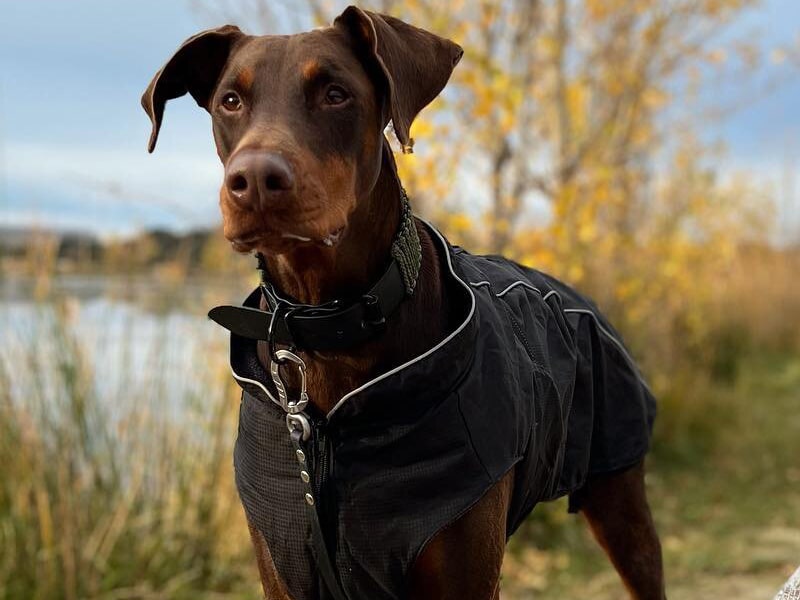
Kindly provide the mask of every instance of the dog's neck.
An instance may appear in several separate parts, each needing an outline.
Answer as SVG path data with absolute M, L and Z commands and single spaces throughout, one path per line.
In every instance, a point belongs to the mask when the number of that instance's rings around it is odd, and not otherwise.
M 315 246 L 300 247 L 290 253 L 277 255 L 265 255 L 265 264 L 270 282 L 284 295 L 291 297 L 304 304 L 319 304 L 365 292 L 376 282 L 385 269 L 394 237 L 398 229 L 401 211 L 401 188 L 390 152 L 387 148 L 383 153 L 381 170 L 374 187 L 366 198 L 360 199 L 349 221 L 347 230 L 340 243 L 333 247 Z
M 381 172 L 369 197 L 362 199 L 349 224 L 347 234 L 336 248 L 315 248 L 280 256 L 265 256 L 266 269 L 271 282 L 281 292 L 303 303 L 316 304 L 365 292 L 385 270 L 400 220 L 402 191 L 391 152 L 387 147 L 383 154 Z M 437 246 L 427 231 L 420 230 L 422 262 L 414 291 L 387 320 L 387 330 L 375 339 L 351 349 L 334 352 L 302 352 L 307 368 L 308 393 L 312 404 L 323 414 L 328 412 L 343 395 L 380 373 L 392 368 L 427 350 L 443 337 L 448 327 L 445 294 Z M 270 360 L 266 342 L 258 345 L 259 360 L 268 368 Z M 290 389 L 298 384 L 288 372 Z

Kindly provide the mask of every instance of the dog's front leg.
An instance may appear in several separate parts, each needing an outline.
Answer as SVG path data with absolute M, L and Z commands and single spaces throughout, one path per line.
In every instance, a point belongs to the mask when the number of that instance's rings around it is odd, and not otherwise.
M 435 536 L 425 547 L 415 563 L 411 573 L 411 600 L 497 600 L 499 596 L 499 581 L 506 541 L 506 519 L 514 481 L 513 470 L 492 488 L 465 514 Z
M 262 533 L 254 526 L 248 522 L 251 539 L 255 549 L 256 558 L 263 589 L 266 600 L 292 600 L 278 574 L 265 539 Z

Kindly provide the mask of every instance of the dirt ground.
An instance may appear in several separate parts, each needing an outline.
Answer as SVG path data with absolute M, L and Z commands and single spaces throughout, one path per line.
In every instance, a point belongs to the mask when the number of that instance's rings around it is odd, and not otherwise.
M 750 362 L 747 371 L 732 385 L 719 391 L 721 401 L 715 405 L 724 413 L 725 431 L 703 450 L 676 456 L 672 448 L 657 447 L 649 464 L 648 493 L 664 551 L 669 600 L 739 599 L 744 600 L 772 599 L 800 563 L 800 357 L 764 357 Z M 590 536 L 580 517 L 567 516 L 564 503 L 542 506 L 520 532 L 521 540 L 513 539 L 504 567 L 503 600 L 576 600 L 581 599 L 606 600 L 627 598 L 617 575 Z

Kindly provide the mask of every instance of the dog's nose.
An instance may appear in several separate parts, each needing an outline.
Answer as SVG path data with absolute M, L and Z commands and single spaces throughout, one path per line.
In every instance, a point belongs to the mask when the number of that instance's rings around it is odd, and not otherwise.
M 294 178 L 290 164 L 284 157 L 277 153 L 252 150 L 238 152 L 230 161 L 226 168 L 225 183 L 229 194 L 236 203 L 243 208 L 265 208 L 276 202 L 283 201 L 294 188 Z

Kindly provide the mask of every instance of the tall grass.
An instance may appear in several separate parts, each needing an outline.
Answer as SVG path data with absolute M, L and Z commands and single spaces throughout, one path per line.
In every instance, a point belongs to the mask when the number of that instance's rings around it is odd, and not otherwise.
M 13 358 L 0 363 L 0 597 L 25 599 L 253 597 L 257 591 L 255 572 L 242 512 L 233 486 L 230 447 L 235 433 L 236 393 L 229 381 L 224 340 L 201 356 L 191 373 L 171 373 L 158 354 L 146 357 L 145 373 L 124 373 L 142 364 L 132 359 L 133 350 L 121 352 L 120 364 L 108 364 L 105 349 L 88 349 L 72 330 L 69 303 L 40 305 L 34 331 L 14 340 Z M 169 393 L 177 377 L 199 378 L 202 395 L 190 393 L 182 397 Z M 108 370 L 117 370 L 118 388 L 100 398 L 97 383 Z M 126 336 L 115 343 L 126 344 Z
M 30 328 L 22 332 L 4 331 L 0 351 L 0 599 L 253 598 L 261 593 L 245 522 L 232 480 L 231 449 L 236 432 L 238 390 L 228 374 L 226 336 L 203 337 L 191 326 L 181 333 L 194 347 L 190 369 L 177 372 L 164 348 L 175 332 L 167 327 L 147 334 L 152 337 L 144 352 L 134 342 L 143 325 L 134 315 L 103 344 L 76 332 L 75 301 L 62 296 L 37 304 Z M 680 338 L 633 346 L 638 355 L 662 381 L 651 487 L 654 509 L 663 529 L 670 568 L 688 579 L 713 564 L 715 556 L 727 556 L 730 571 L 759 569 L 762 563 L 727 550 L 739 534 L 753 535 L 755 521 L 799 531 L 796 450 L 800 424 L 795 417 L 800 359 L 800 253 L 762 248 L 744 249 L 725 271 L 702 283 L 715 291 L 703 306 L 703 352 L 684 353 L 685 359 L 664 361 L 663 347 L 693 348 Z M 532 590 L 569 589 L 573 580 L 609 570 L 583 528 L 558 503 L 540 509 L 515 538 L 506 567 L 504 589 L 521 597 Z M 44 295 L 54 286 L 46 276 L 33 288 Z M 156 310 L 183 305 L 175 294 L 164 305 L 149 303 Z M 742 490 L 768 488 L 767 502 Z M 678 543 L 689 538 L 699 549 L 687 554 Z M 213 305 L 216 299 L 189 294 L 204 307 Z M 774 570 L 788 565 L 782 555 L 768 564 Z M 634 341 L 644 333 L 623 329 L 623 334 Z M 662 318 L 679 323 L 681 315 L 664 314 Z M 682 530 L 683 522 L 694 522 L 692 534 Z M 619 590 L 614 578 L 602 589 Z M 179 279 L 170 289 L 186 287 Z

